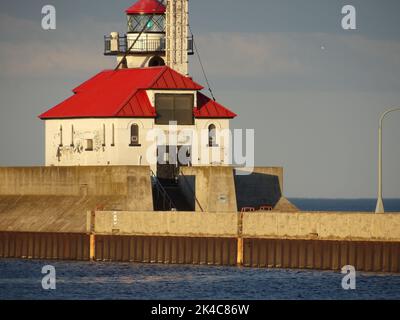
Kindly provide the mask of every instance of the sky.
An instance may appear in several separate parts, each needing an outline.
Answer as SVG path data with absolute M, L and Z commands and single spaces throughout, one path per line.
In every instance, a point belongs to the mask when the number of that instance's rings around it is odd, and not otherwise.
M 190 0 L 190 23 L 209 79 L 217 100 L 240 115 L 231 123 L 234 128 L 255 129 L 255 157 L 257 166 L 283 166 L 285 171 L 284 192 L 287 197 L 325 198 L 375 198 L 377 189 L 378 120 L 383 111 L 400 105 L 400 4 L 399 0 L 217 0 Z M 98 72 L 115 66 L 114 58 L 103 56 L 103 37 L 113 31 L 126 32 L 126 20 L 124 11 L 134 0 L 45 0 L 16 0 L 10 1 L 0 0 L 0 166 L 44 166 L 44 124 L 37 116 L 71 95 L 72 89 Z M 384 124 L 384 197 L 400 199 L 400 112 L 389 115 Z M 57 30 L 46 31 L 41 28 L 42 7 L 48 4 L 55 5 L 57 16 Z M 357 30 L 344 30 L 340 22 L 344 16 L 341 12 L 344 5 L 352 5 L 356 8 Z M 196 81 L 205 84 L 197 58 L 193 56 L 190 61 L 190 73 Z

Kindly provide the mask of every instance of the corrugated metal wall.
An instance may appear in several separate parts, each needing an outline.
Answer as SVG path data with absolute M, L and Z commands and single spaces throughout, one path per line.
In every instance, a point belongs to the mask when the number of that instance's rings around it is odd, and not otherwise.
M 198 264 L 221 265 L 236 265 L 236 238 L 201 238 L 179 237 L 153 237 L 109 236 L 96 236 L 96 260 L 103 261 L 112 261 L 154 263 L 177 264 Z
M 5 258 L 18 258 L 41 259 L 64 260 L 89 260 L 89 236 L 82 234 L 70 234 L 48 233 L 22 233 L 0 232 L 0 257 Z
M 359 271 L 387 272 L 400 273 L 400 243 L 391 242 L 299 240 L 275 239 L 244 239 L 243 254 L 243 264 L 247 267 L 339 270 L 346 265 L 352 265 Z M 106 236 L 96 235 L 95 240 L 95 260 L 102 261 L 177 264 L 201 264 L 231 266 L 237 265 L 237 256 L 238 240 L 234 238 L 153 237 L 139 236 Z M 81 234 L 20 233 L 0 232 L 0 258 L 17 258 L 75 260 L 89 260 L 90 252 L 90 242 L 89 235 Z
M 309 240 L 288 240 L 254 239 L 244 239 L 244 265 L 250 267 L 288 268 L 301 269 L 339 270 L 346 265 L 352 265 L 359 271 L 389 272 L 400 273 L 400 243 L 380 242 L 350 241 L 331 241 Z

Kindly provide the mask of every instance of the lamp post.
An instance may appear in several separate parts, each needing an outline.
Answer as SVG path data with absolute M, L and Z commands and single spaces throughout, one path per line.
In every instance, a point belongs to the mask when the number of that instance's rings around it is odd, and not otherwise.
M 400 111 L 400 107 L 392 109 L 391 109 L 383 113 L 380 119 L 379 126 L 379 151 L 378 172 L 378 198 L 375 213 L 382 213 L 386 212 L 384 210 L 382 184 L 382 147 L 383 125 L 383 121 L 388 114 L 396 111 Z

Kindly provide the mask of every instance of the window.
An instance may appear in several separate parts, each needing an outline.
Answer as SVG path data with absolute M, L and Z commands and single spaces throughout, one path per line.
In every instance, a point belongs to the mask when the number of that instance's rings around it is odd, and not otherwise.
M 104 123 L 103 125 L 103 130 L 102 128 L 103 137 L 103 141 L 102 146 L 105 147 L 106 145 L 106 127 Z
M 114 147 L 115 145 L 115 126 L 116 125 L 112 124 L 112 139 L 111 146 Z
M 208 128 L 209 135 L 208 133 L 209 139 L 209 147 L 218 147 L 217 143 L 216 134 L 216 126 L 213 124 L 211 124 Z
M 91 139 L 87 139 L 86 142 L 86 147 L 85 151 L 93 151 L 93 140 Z
M 150 68 L 151 67 L 165 66 L 165 61 L 159 56 L 155 56 L 151 58 L 148 64 Z
M 60 125 L 59 134 L 60 139 L 59 143 L 59 147 L 63 147 L 63 129 L 62 125 Z
M 131 127 L 130 142 L 130 146 L 140 146 L 139 139 L 139 126 L 137 124 L 133 124 Z
M 74 147 L 74 125 L 71 125 L 71 145 L 69 146 Z
M 143 14 L 141 15 L 128 15 L 128 28 L 129 32 L 133 32 L 140 33 L 146 26 L 145 33 L 156 32 L 165 32 L 165 15 L 157 15 L 151 14 L 149 15 Z
M 190 94 L 156 94 L 156 111 L 157 113 L 156 124 L 163 125 L 167 125 L 171 122 L 177 122 L 178 125 L 193 125 L 194 123 L 193 111 L 194 103 L 194 95 Z

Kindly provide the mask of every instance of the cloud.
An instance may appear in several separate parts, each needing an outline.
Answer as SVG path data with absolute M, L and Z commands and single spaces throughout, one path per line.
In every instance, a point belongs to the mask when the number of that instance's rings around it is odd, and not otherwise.
M 271 87 L 275 84 L 280 87 L 301 81 L 309 86 L 322 85 L 342 85 L 338 79 L 343 79 L 343 87 L 355 82 L 366 83 L 369 87 L 387 82 L 398 83 L 400 71 L 400 42 L 368 38 L 354 33 L 345 32 L 334 34 L 323 33 L 279 32 L 249 33 L 212 32 L 196 36 L 196 41 L 208 74 L 213 77 L 261 79 Z M 66 25 L 59 24 L 56 31 L 43 31 L 40 27 L 40 22 L 0 14 L 0 71 L 3 77 L 34 77 L 86 75 L 115 65 L 115 60 L 102 54 L 103 47 L 102 35 L 121 28 L 121 23 L 103 23 L 91 17 L 82 18 L 79 22 Z M 196 73 L 200 72 L 198 65 L 193 58 L 191 68 Z
M 103 47 L 101 30 L 107 27 L 91 19 L 86 19 L 80 26 L 58 27 L 56 31 L 45 31 L 41 29 L 40 22 L 9 16 L 4 14 L 0 14 L 0 70 L 2 77 L 32 77 L 65 76 L 85 74 L 111 67 L 115 65 L 115 60 L 109 57 L 103 57 Z M 111 29 L 116 25 L 109 25 Z
M 207 70 L 212 74 L 231 76 L 255 76 L 267 73 L 297 73 L 302 71 L 303 67 L 299 60 L 295 57 L 291 57 L 290 54 L 295 49 L 292 43 L 288 39 L 277 34 L 270 33 L 266 34 L 240 33 L 209 33 L 196 38 L 200 53 L 207 66 Z
M 32 42 L 26 42 L 17 44 L 0 42 L 1 51 L 0 52 L 0 72 L 5 76 L 32 76 L 36 77 L 66 75 L 70 75 L 78 73 L 86 73 L 95 69 L 103 69 L 107 66 L 112 66 L 111 60 L 103 57 L 101 52 L 97 51 L 96 48 L 86 46 L 85 48 L 74 46 L 68 43 L 54 43 Z
M 232 76 L 258 78 L 262 76 L 267 77 L 293 77 L 297 79 L 304 77 L 311 77 L 316 76 L 327 77 L 341 72 L 344 78 L 353 78 L 370 71 L 372 75 L 384 77 L 388 73 L 394 73 L 400 71 L 400 42 L 368 38 L 357 34 L 299 33 L 288 33 L 272 32 L 270 33 L 211 33 L 200 35 L 196 39 L 202 58 L 210 75 L 232 77 Z
M 28 30 L 32 30 L 39 29 L 41 24 L 36 21 L 31 20 L 23 18 L 19 18 L 9 15 L 2 13 L 0 13 L 0 30 L 2 30 L 3 35 L 7 36 L 9 34 L 13 36 L 14 37 L 20 35 L 26 34 Z

